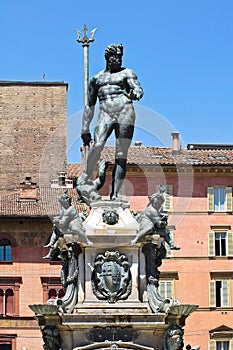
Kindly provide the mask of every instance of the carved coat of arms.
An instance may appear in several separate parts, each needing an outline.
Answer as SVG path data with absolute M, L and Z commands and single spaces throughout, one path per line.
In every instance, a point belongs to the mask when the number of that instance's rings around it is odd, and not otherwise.
M 114 303 L 119 300 L 123 300 L 127 299 L 131 292 L 132 284 L 131 278 L 131 274 L 128 260 L 125 255 L 120 253 L 117 251 L 107 251 L 103 254 L 98 254 L 96 257 L 92 274 L 92 284 L 93 292 L 99 300 L 106 300 L 110 303 Z

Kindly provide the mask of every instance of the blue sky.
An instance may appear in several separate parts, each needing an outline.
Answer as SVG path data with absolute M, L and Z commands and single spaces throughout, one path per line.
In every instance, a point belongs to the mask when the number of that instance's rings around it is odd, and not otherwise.
M 90 75 L 94 74 L 105 67 L 103 52 L 106 46 L 111 43 L 123 43 L 124 49 L 123 64 L 136 72 L 144 89 L 144 96 L 139 104 L 145 108 L 156 111 L 179 131 L 185 143 L 214 143 L 233 144 L 233 40 L 233 0 L 173 0 L 115 1 L 39 0 L 0 0 L 0 40 L 1 44 L 0 67 L 0 80 L 45 81 L 64 81 L 69 84 L 67 113 L 69 117 L 83 109 L 83 53 L 81 45 L 76 42 L 75 28 L 81 30 L 85 22 L 90 30 L 97 27 L 95 39 L 90 48 Z M 142 138 L 144 144 L 157 142 L 148 137 L 144 138 L 137 132 L 135 138 Z M 69 161 L 76 161 L 72 151 Z M 42 75 L 46 74 L 45 80 Z

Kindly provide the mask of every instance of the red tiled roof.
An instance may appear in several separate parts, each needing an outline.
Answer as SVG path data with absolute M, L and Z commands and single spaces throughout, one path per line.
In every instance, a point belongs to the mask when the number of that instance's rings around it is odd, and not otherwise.
M 20 192 L 16 191 L 8 193 L 0 194 L 0 215 L 3 216 L 51 216 L 51 217 L 58 214 L 60 210 L 60 205 L 58 201 L 57 197 L 64 192 L 64 189 L 53 189 L 46 187 L 41 187 L 38 191 L 38 200 L 24 200 L 20 199 Z M 84 210 L 84 205 L 77 203 L 77 194 L 75 189 L 69 189 L 68 192 L 72 199 L 72 204 L 80 211 Z
M 83 170 L 83 168 L 82 164 L 70 163 L 71 164 L 67 164 L 67 169 L 66 167 L 67 174 L 67 178 L 72 178 L 80 176 Z
M 133 146 L 129 148 L 128 155 L 127 163 L 131 165 L 137 165 L 141 166 L 146 165 L 164 165 L 162 166 L 171 165 L 182 165 L 203 166 L 223 166 L 221 165 L 229 166 L 233 165 L 233 149 L 205 149 L 207 148 L 199 149 L 184 149 L 184 148 L 177 152 L 173 152 L 171 148 L 156 147 L 138 146 Z M 115 147 L 111 146 L 105 146 L 100 159 L 104 159 L 108 161 L 112 164 L 114 163 L 115 153 Z M 67 176 L 70 177 L 78 176 L 80 173 L 81 166 L 77 164 L 69 164 L 67 170 Z

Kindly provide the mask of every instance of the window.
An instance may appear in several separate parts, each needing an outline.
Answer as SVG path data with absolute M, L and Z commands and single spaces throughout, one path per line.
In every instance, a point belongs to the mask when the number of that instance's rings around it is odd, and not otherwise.
M 22 278 L 18 277 L 3 277 L 1 278 L 0 279 L 0 317 L 13 316 L 18 316 L 19 314 L 19 291 L 20 283 L 22 283 Z
M 164 187 L 165 189 L 164 197 L 165 201 L 163 205 L 163 210 L 166 211 L 171 211 L 172 209 L 173 190 L 173 186 L 171 185 L 156 185 L 156 191 L 158 191 L 160 187 Z
M 224 325 L 222 325 L 218 327 L 209 331 L 210 338 L 209 345 L 209 350 L 233 350 L 233 329 Z
M 13 289 L 7 288 L 9 289 L 0 289 L 0 316 L 13 316 L 14 314 L 14 293 Z
M 229 341 L 217 341 L 216 344 L 216 350 L 229 350 Z
M 41 277 L 41 281 L 43 289 L 43 303 L 46 303 L 48 299 L 54 299 L 58 298 L 62 299 L 64 297 L 65 293 L 65 292 L 61 285 L 61 279 L 58 277 Z
M 159 287 L 158 289 L 159 293 L 164 299 L 169 298 L 175 298 L 175 293 L 174 286 L 175 280 L 178 280 L 178 272 L 176 271 L 161 271 L 160 274 Z
M 16 350 L 16 339 L 17 335 L 2 334 L 1 336 L 0 334 L 0 350 Z
M 165 299 L 169 298 L 173 298 L 173 281 L 169 280 L 171 281 L 166 280 L 168 281 L 160 281 L 159 284 L 159 294 Z
M 210 307 L 228 307 L 230 306 L 229 297 L 229 281 L 227 280 L 214 280 L 210 281 Z
M 233 256 L 233 232 L 225 232 L 221 230 L 217 230 L 214 232 L 209 232 L 209 240 L 208 244 L 209 250 L 209 256 L 223 257 L 226 256 L 228 257 Z
M 221 186 L 217 187 L 208 187 L 207 191 L 208 207 L 208 211 L 217 212 L 231 212 L 232 210 L 232 187 L 228 187 Z
M 226 340 L 222 341 L 221 339 L 221 341 L 211 340 L 209 343 L 209 350 L 232 350 L 233 348 L 233 342 L 231 341 Z
M 12 252 L 11 243 L 8 239 L 2 238 L 0 241 L 0 261 L 11 261 L 12 259 Z

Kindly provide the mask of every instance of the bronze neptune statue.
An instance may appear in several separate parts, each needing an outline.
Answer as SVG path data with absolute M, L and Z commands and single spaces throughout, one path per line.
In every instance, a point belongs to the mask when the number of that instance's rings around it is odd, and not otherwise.
M 85 173 L 89 179 L 92 175 L 93 170 L 100 157 L 101 153 L 108 138 L 114 130 L 116 142 L 115 164 L 112 176 L 112 189 L 110 197 L 114 201 L 116 198 L 126 174 L 126 165 L 128 149 L 131 143 L 134 131 L 135 113 L 133 105 L 133 100 L 140 100 L 143 95 L 143 90 L 135 73 L 130 69 L 122 67 L 123 44 L 111 44 L 105 49 L 106 68 L 91 78 L 88 90 L 88 102 L 84 110 L 82 125 L 82 132 L 81 136 L 85 147 L 89 145 L 91 140 L 90 125 L 94 115 L 94 111 L 97 99 L 99 100 L 99 112 L 97 124 L 94 133 L 94 144 L 87 156 Z

